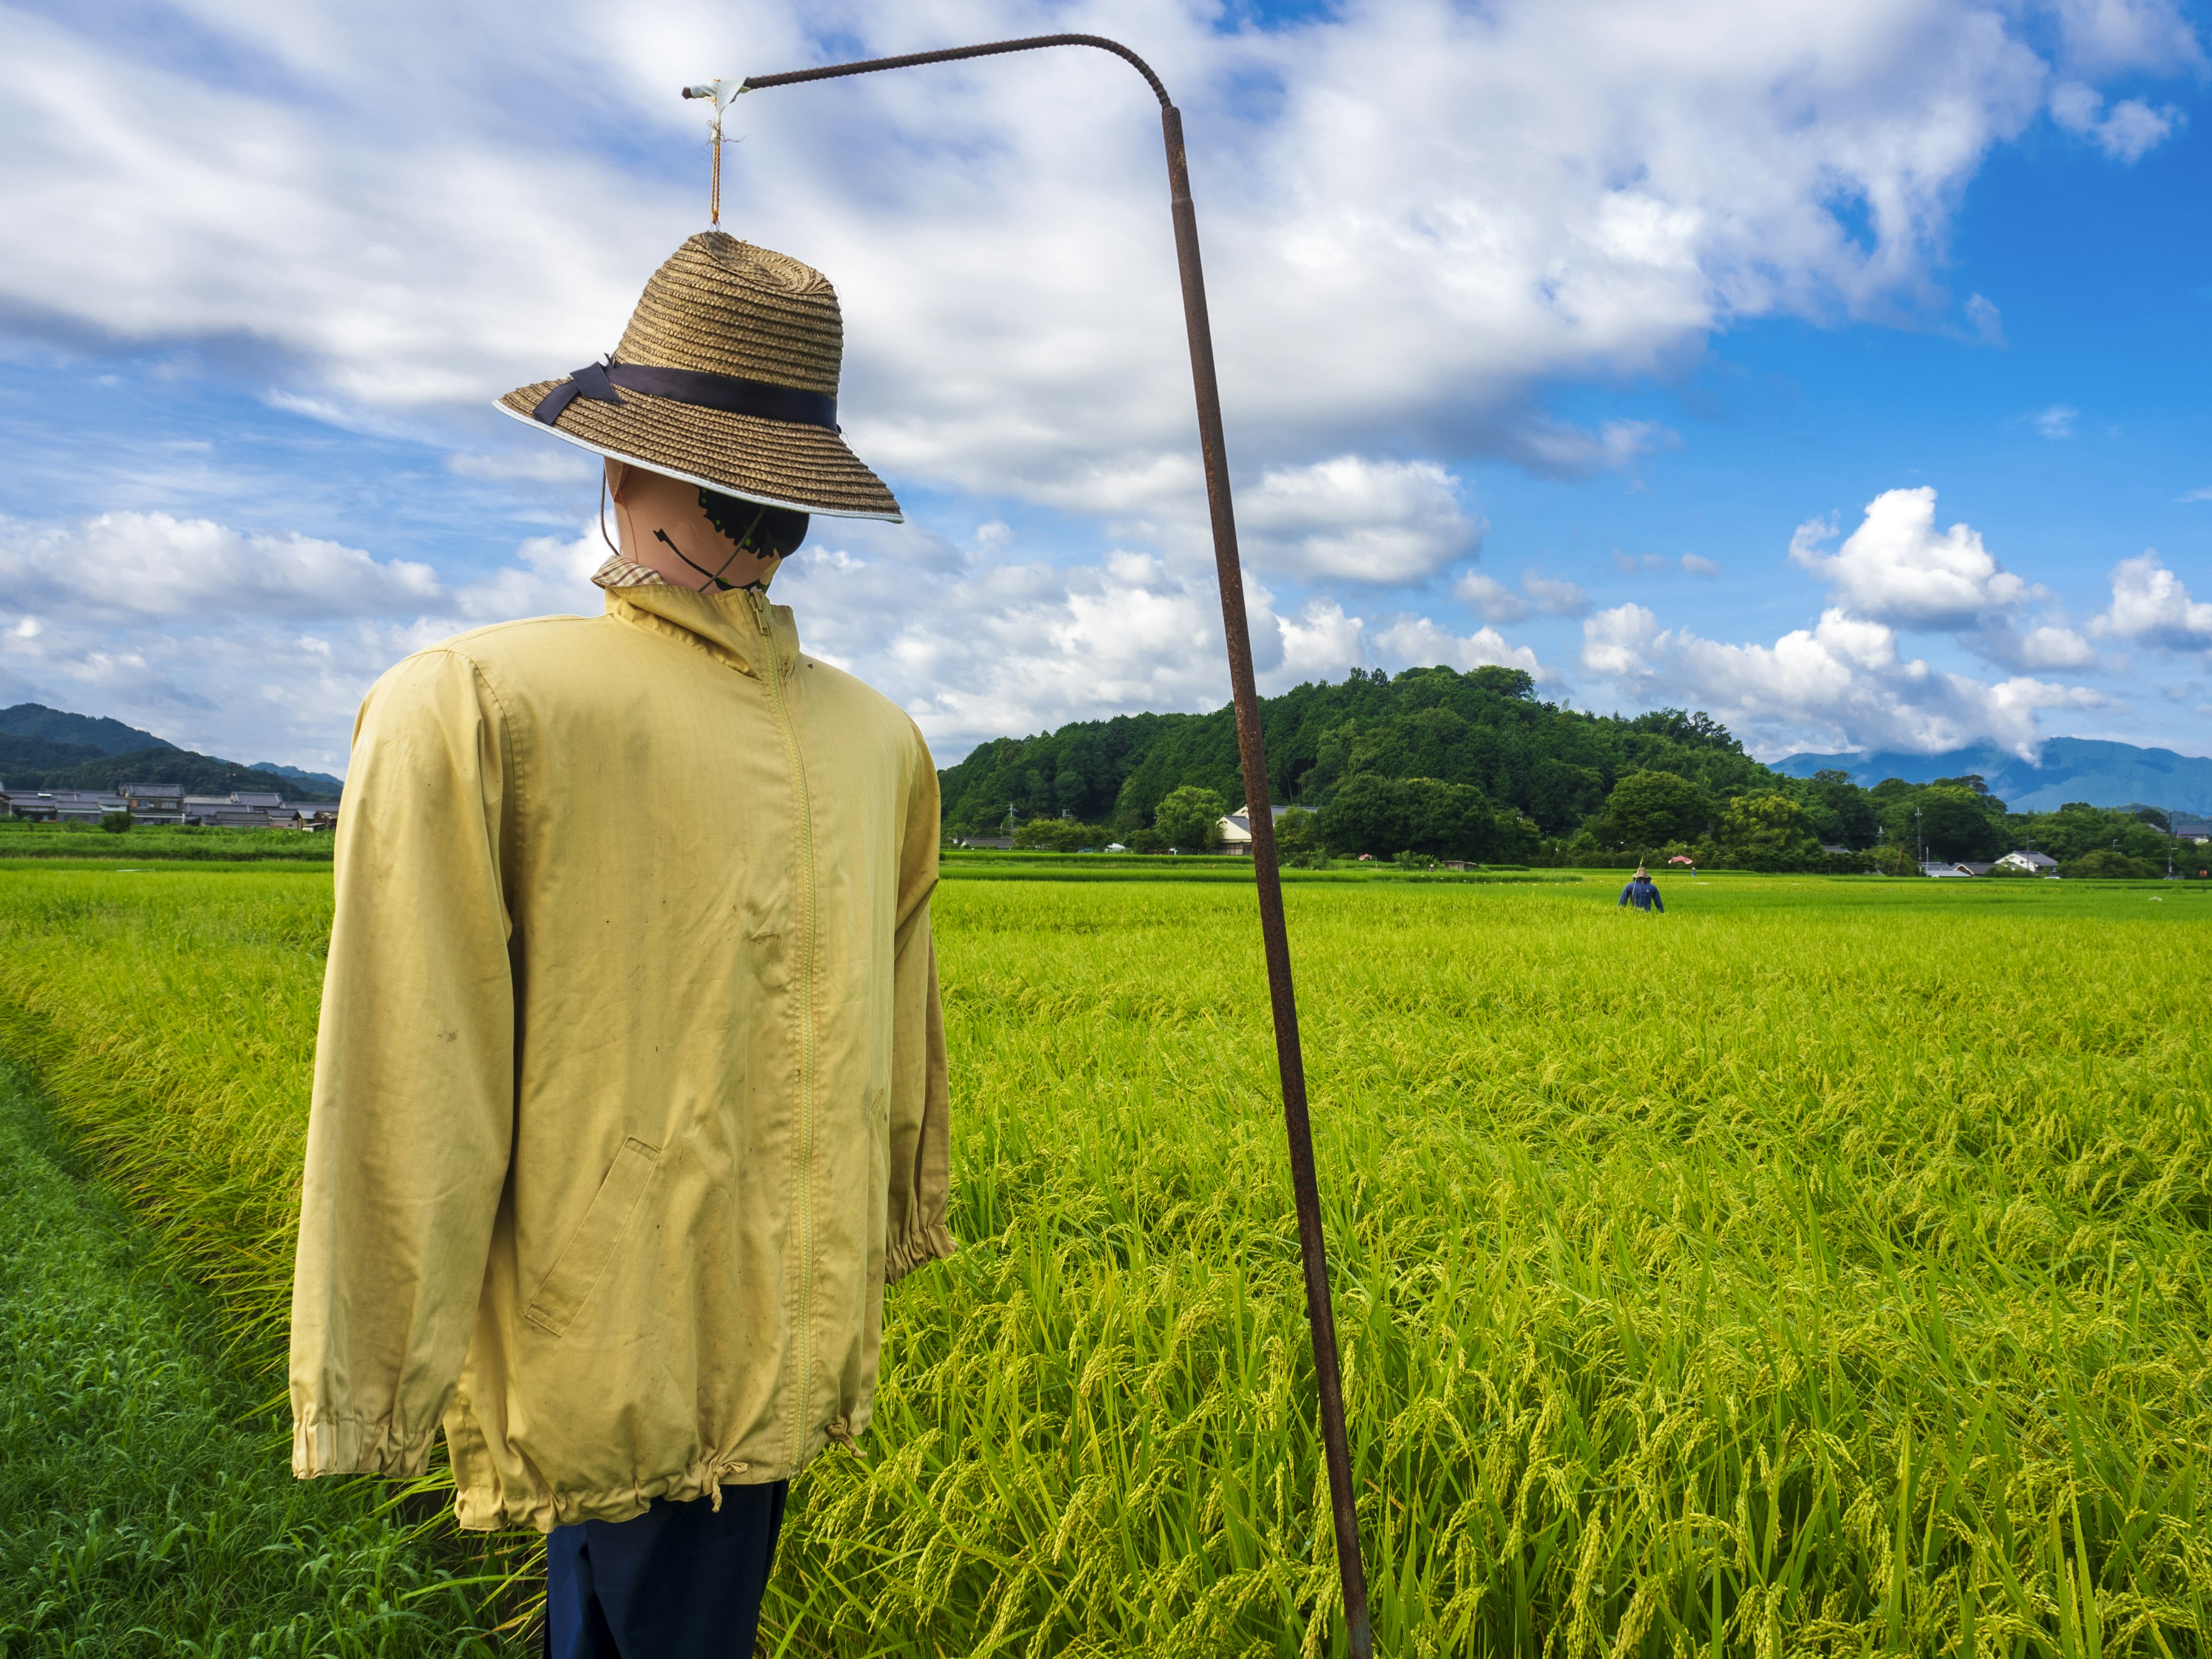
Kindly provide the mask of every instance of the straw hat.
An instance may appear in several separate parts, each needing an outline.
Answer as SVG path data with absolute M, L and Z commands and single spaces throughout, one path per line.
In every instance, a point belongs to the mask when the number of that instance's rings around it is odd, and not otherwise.
M 842 356 L 842 317 L 834 288 L 819 272 L 782 254 L 710 230 L 692 236 L 654 273 L 610 360 L 508 392 L 497 406 L 586 449 L 724 493 L 807 513 L 901 521 L 899 505 L 882 481 L 851 453 L 838 433 L 836 403 Z

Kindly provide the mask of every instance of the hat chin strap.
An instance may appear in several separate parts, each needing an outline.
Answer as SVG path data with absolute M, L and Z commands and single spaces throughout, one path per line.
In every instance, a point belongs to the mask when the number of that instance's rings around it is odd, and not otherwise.
M 720 591 L 731 591 L 739 586 L 725 580 L 723 574 L 740 553 L 749 550 L 745 544 L 768 509 L 763 504 L 757 511 L 743 538 L 731 538 L 734 544 L 732 553 L 717 570 L 710 572 L 684 554 L 664 528 L 655 528 L 654 538 L 666 546 L 685 564 L 705 577 Z M 769 556 L 754 550 L 757 559 Z M 756 583 L 743 586 L 759 586 Z

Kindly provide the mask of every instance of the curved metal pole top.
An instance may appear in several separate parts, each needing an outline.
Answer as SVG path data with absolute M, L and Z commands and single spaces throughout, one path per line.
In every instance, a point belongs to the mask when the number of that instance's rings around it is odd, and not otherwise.
M 1108 52 L 1125 59 L 1144 76 L 1163 107 L 1173 107 L 1165 87 L 1153 70 L 1133 50 L 1108 38 L 1085 33 L 1055 33 L 919 53 L 884 58 L 747 78 L 741 82 L 738 91 L 744 92 L 906 67 L 981 58 L 1060 46 L 1085 46 Z

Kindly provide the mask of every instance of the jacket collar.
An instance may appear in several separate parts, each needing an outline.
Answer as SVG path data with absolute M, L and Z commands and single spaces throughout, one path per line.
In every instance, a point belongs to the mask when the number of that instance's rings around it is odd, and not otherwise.
M 770 640 L 783 672 L 788 673 L 799 659 L 799 647 L 792 609 L 768 603 L 765 594 L 741 589 L 705 593 L 661 581 L 606 588 L 606 614 L 650 631 L 662 633 L 699 645 L 745 673 L 757 675 Z

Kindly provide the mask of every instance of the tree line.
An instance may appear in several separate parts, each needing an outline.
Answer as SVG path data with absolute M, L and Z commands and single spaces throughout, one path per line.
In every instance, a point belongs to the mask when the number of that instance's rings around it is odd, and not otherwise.
M 2171 846 L 2163 818 L 2071 804 L 2051 814 L 2013 814 L 1973 776 L 1916 786 L 1894 778 L 1865 789 L 1838 770 L 1795 779 L 1758 763 L 1722 725 L 1704 714 L 1668 709 L 1630 716 L 1594 714 L 1540 700 L 1527 672 L 1494 665 L 1462 672 L 1440 666 L 1388 672 L 1354 669 L 1342 683 L 1309 683 L 1260 704 L 1274 800 L 1295 808 L 1277 828 L 1287 857 L 1410 855 L 1497 863 L 1594 865 L 1688 857 L 1708 867 L 1789 870 L 1909 869 L 1918 858 L 1985 861 L 2017 848 L 2040 850 L 2087 873 L 2162 874 L 2169 849 L 2205 863 L 2204 848 Z M 947 834 L 964 836 L 1010 831 L 1028 845 L 1201 848 L 1217 837 L 1219 816 L 1243 799 L 1232 708 L 1201 714 L 1145 714 L 1069 724 L 1045 735 L 991 741 L 940 774 Z

